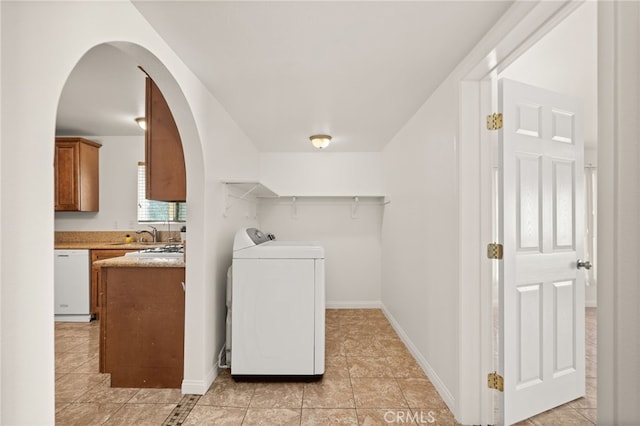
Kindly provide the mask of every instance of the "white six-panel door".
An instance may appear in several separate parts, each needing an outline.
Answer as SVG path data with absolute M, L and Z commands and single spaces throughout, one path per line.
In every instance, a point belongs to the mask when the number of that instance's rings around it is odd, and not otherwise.
M 500 196 L 502 212 L 499 230 L 504 247 L 504 259 L 500 264 L 501 341 L 500 346 L 500 367 L 504 380 L 503 406 L 504 424 L 511 424 L 582 396 L 585 392 L 584 315 L 585 273 L 577 268 L 577 260 L 583 258 L 583 172 L 583 115 L 580 102 L 575 99 L 509 80 L 500 80 L 499 85 L 499 109 L 503 114 L 504 124 L 499 136 L 501 169 Z

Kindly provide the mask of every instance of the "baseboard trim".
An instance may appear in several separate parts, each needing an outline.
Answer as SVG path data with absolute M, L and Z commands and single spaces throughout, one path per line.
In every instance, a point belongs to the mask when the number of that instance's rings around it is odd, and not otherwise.
M 211 385 L 219 373 L 219 369 L 216 365 L 208 372 L 204 380 L 191 380 L 183 379 L 181 390 L 182 394 L 189 394 L 204 395 L 208 390 Z
M 381 309 L 383 304 L 379 301 L 329 301 L 325 303 L 327 309 Z
M 449 390 L 414 344 L 400 325 L 386 307 L 381 302 L 381 308 L 384 314 L 400 338 L 407 347 L 412 355 L 435 387 L 443 400 L 447 405 L 452 413 L 455 412 L 455 399 L 453 395 Z
M 597 308 L 597 301 L 595 300 L 586 300 L 585 303 L 585 307 L 590 308 Z

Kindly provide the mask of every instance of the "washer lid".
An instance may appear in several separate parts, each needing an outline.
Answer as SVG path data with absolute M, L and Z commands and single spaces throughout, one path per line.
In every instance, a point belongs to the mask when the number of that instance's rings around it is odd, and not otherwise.
M 312 241 L 286 241 L 272 240 L 259 245 L 249 247 L 239 250 L 234 251 L 233 255 L 233 259 L 325 259 L 324 248 L 318 242 Z

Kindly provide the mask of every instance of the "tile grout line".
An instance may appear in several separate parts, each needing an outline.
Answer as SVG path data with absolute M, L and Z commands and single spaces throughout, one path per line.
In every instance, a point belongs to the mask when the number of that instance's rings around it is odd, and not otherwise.
M 245 413 L 242 420 L 241 425 L 243 425 L 244 424 L 246 419 L 247 419 L 248 411 L 250 408 L 256 393 L 257 388 L 257 384 L 255 384 L 252 387 L 251 397 L 250 397 L 246 407 L 245 409 Z M 232 376 L 231 375 L 231 370 L 229 373 L 232 381 L 233 380 L 234 380 Z
M 117 414 L 119 411 L 123 409 L 123 408 L 126 404 L 126 401 L 125 403 L 121 403 L 120 407 L 119 407 L 112 413 L 107 416 L 103 423 L 100 424 L 104 425 L 107 424 L 113 416 Z
M 585 419 L 591 424 L 594 425 L 594 424 L 586 415 L 582 413 L 582 410 L 587 410 L 583 408 L 579 409 L 574 407 L 569 407 L 573 410 L 579 415 Z
M 173 426 L 182 425 L 185 420 L 190 413 L 193 409 L 201 396 L 193 394 L 185 394 L 180 401 L 165 420 L 162 424 L 162 426 Z
M 358 417 L 358 409 L 355 396 L 355 392 L 353 387 L 352 376 L 346 347 L 345 344 L 345 333 L 342 336 L 342 344 L 343 346 L 345 363 L 347 367 L 347 371 L 352 394 L 353 401 L 353 405 L 356 417 L 356 423 L 360 426 L 360 421 Z M 342 324 L 340 324 L 341 328 L 342 330 Z

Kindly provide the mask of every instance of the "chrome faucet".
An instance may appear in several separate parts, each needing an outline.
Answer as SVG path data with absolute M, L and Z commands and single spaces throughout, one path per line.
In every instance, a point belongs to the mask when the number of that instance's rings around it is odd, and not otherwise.
M 136 234 L 140 235 L 144 233 L 148 233 L 152 236 L 153 240 L 152 239 L 153 243 L 156 243 L 157 241 L 157 228 L 154 227 L 150 225 L 148 225 L 152 230 L 153 231 L 143 230 L 136 231 Z

